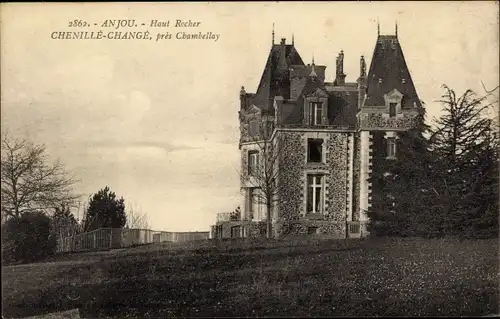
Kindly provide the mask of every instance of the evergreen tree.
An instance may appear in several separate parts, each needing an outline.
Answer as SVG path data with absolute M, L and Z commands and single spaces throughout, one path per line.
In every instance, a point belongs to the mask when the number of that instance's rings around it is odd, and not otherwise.
M 103 227 L 118 228 L 123 228 L 126 224 L 127 219 L 126 217 L 124 200 L 123 198 L 117 199 L 116 194 L 110 191 L 109 187 L 106 186 L 105 188 L 100 190 L 91 197 L 86 212 L 85 223 L 84 230 L 89 231 Z
M 433 209 L 429 209 L 429 200 L 433 195 L 430 190 L 433 177 L 431 171 L 433 160 L 432 154 L 429 150 L 429 144 L 425 134 L 429 132 L 429 127 L 425 123 L 425 110 L 423 106 L 415 119 L 416 124 L 412 129 L 398 133 L 396 144 L 397 153 L 396 158 L 382 161 L 382 165 L 374 171 L 371 179 L 372 189 L 377 189 L 377 195 L 372 195 L 373 206 L 368 214 L 371 221 L 370 230 L 376 234 L 381 235 L 408 236 L 433 236 L 439 231 L 431 226 L 435 224 L 430 221 L 434 218 Z
M 78 232 L 78 223 L 74 216 L 71 212 L 69 207 L 65 205 L 60 205 L 62 206 L 56 208 L 52 217 L 52 233 L 58 238 L 63 238 L 71 236 Z
M 487 103 L 486 96 L 477 96 L 473 91 L 469 90 L 457 98 L 455 91 L 444 85 L 445 91 L 440 102 L 444 104 L 444 115 L 437 120 L 431 141 L 432 150 L 439 160 L 435 162 L 434 172 L 435 184 L 434 190 L 438 196 L 436 205 L 443 220 L 443 230 L 446 234 L 474 236 L 480 232 L 484 233 L 485 227 L 494 233 L 498 231 L 498 211 L 494 208 L 498 206 L 498 149 L 497 132 L 494 127 L 494 123 L 487 113 L 491 105 Z

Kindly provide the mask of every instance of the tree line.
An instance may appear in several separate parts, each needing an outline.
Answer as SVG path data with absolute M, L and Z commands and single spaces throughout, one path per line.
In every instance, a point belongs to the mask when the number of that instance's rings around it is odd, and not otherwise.
M 75 186 L 79 181 L 72 177 L 59 160 L 51 161 L 45 145 L 33 143 L 26 139 L 13 138 L 10 134 L 6 134 L 2 137 L 1 152 L 1 201 L 2 223 L 2 263 L 9 263 L 19 261 L 34 261 L 54 253 L 59 239 L 73 236 L 103 227 L 122 228 L 133 228 L 150 229 L 148 215 L 132 207 L 126 209 L 123 197 L 119 197 L 106 186 L 90 196 L 87 204 L 84 204 L 84 211 L 81 220 L 72 213 L 78 206 L 81 196 L 75 193 Z

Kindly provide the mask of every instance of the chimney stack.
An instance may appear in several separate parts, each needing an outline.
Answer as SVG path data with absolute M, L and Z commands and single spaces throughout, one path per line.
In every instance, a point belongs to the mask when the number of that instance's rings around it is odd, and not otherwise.
M 360 75 L 357 81 L 358 85 L 358 111 L 360 110 L 364 103 L 365 98 L 366 94 L 366 64 L 363 54 L 360 58 Z
M 282 38 L 281 40 L 280 47 L 280 53 L 284 59 L 285 57 L 286 59 L 286 38 Z
M 280 53 L 278 62 L 277 67 L 280 72 L 283 73 L 283 76 L 288 70 L 288 66 L 286 60 L 286 38 L 282 38 L 281 40 L 280 47 Z
M 240 109 L 246 109 L 246 92 L 244 86 L 242 86 L 240 92 Z
M 360 78 L 365 78 L 366 76 L 366 64 L 363 54 L 360 59 Z
M 339 55 L 336 60 L 336 77 L 335 81 L 336 85 L 344 85 L 345 83 L 345 78 L 346 76 L 343 71 L 343 68 L 344 54 L 342 49 Z

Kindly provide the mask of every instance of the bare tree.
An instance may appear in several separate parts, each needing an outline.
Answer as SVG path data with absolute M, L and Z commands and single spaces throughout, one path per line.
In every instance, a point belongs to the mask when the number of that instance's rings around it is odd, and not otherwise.
M 141 211 L 136 207 L 132 207 L 132 205 L 128 205 L 129 208 L 126 214 L 127 218 L 126 228 L 135 229 L 150 229 L 151 225 L 147 214 L 145 213 L 141 213 Z
M 79 196 L 73 193 L 73 186 L 77 181 L 68 175 L 63 165 L 57 160 L 53 163 L 49 162 L 45 144 L 36 145 L 24 139 L 14 139 L 7 134 L 2 137 L 1 150 L 1 204 L 2 218 L 12 217 L 18 220 L 24 212 L 36 210 L 46 212 L 50 212 L 61 205 L 74 206 Z
M 248 163 L 248 168 L 242 171 L 242 178 L 250 180 L 250 186 L 257 190 L 254 195 L 249 200 L 257 204 L 265 205 L 266 209 L 266 232 L 267 238 L 272 238 L 272 223 L 271 214 L 277 202 L 280 186 L 278 182 L 279 170 L 279 160 L 282 154 L 283 140 L 280 135 L 276 135 L 271 139 L 264 138 L 260 139 L 257 137 L 253 139 L 254 145 L 257 145 L 258 152 L 253 161 Z

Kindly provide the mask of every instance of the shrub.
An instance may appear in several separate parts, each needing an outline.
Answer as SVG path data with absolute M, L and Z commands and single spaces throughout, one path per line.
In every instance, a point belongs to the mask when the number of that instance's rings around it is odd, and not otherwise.
M 49 217 L 40 212 L 24 213 L 19 220 L 12 218 L 8 219 L 2 227 L 2 235 L 4 244 L 2 245 L 3 263 L 7 263 L 15 261 L 29 262 L 36 261 L 55 252 L 56 244 L 56 238 L 51 233 L 51 221 Z

